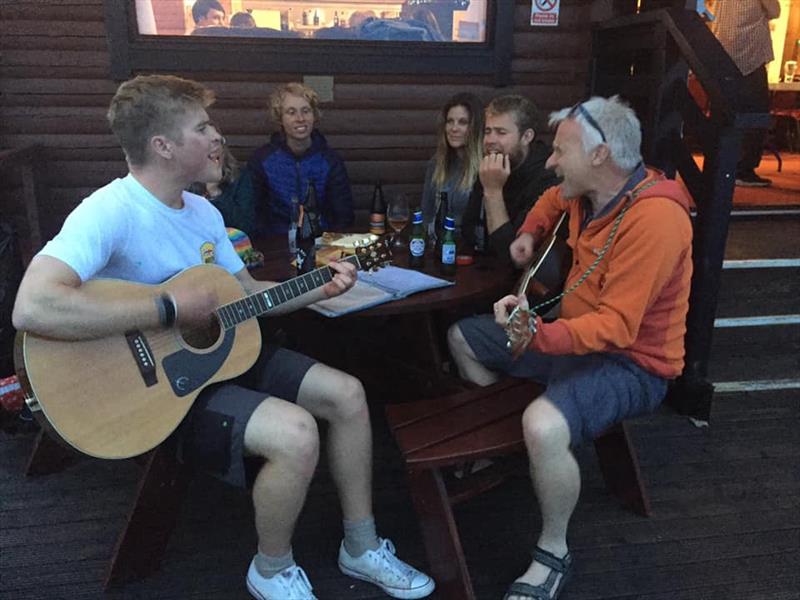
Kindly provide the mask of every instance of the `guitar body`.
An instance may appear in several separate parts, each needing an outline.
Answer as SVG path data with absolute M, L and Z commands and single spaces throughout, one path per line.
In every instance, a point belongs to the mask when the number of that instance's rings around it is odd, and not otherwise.
M 562 291 L 564 283 L 571 267 L 572 253 L 567 243 L 568 231 L 568 215 L 565 211 L 556 224 L 552 233 L 537 248 L 529 265 L 521 278 L 517 287 L 517 295 L 524 293 L 528 298 L 530 306 L 553 299 Z
M 122 459 L 138 455 L 155 447 L 170 435 L 185 417 L 200 392 L 208 385 L 238 376 L 253 365 L 260 351 L 261 335 L 257 320 L 249 319 L 227 330 L 214 318 L 204 331 L 182 331 L 178 328 L 134 331 L 98 339 L 79 341 L 62 341 L 26 333 L 18 334 L 15 355 L 16 369 L 30 408 L 39 420 L 66 443 L 83 453 L 100 458 Z M 160 285 L 152 286 L 116 280 L 92 280 L 83 285 L 111 301 L 138 296 L 154 297 L 171 289 L 174 284 L 214 287 L 220 305 L 244 298 L 245 292 L 235 277 L 216 265 L 200 265 L 186 270 Z

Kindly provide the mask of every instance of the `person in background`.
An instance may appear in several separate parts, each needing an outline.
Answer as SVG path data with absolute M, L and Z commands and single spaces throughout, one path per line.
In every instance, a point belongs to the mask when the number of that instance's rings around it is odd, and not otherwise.
M 529 568 L 510 587 L 503 600 L 553 600 L 559 596 L 573 568 L 573 558 L 568 549 L 567 530 L 581 488 L 580 470 L 571 449 L 589 441 L 614 424 L 632 416 L 653 411 L 664 398 L 669 380 L 680 375 L 684 364 L 684 344 L 692 268 L 692 228 L 689 211 L 690 198 L 683 186 L 641 163 L 641 125 L 633 110 L 618 98 L 597 97 L 550 114 L 550 124 L 557 129 L 547 166 L 563 178 L 559 186 L 546 190 L 527 215 L 509 251 L 517 266 L 530 262 L 535 246 L 551 232 L 560 216 L 566 211 L 574 260 L 564 286 L 573 289 L 562 298 L 559 319 L 546 323 L 528 308 L 526 296 L 508 295 L 494 304 L 494 314 L 461 320 L 449 330 L 448 341 L 454 359 L 463 378 L 485 387 L 504 374 L 534 380 L 546 385 L 545 391 L 531 402 L 522 416 L 522 427 L 542 523 Z M 536 330 L 522 339 L 519 357 L 506 348 L 509 314 L 516 306 L 532 320 Z
M 257 149 L 248 162 L 254 185 L 257 228 L 267 234 L 287 233 L 290 225 L 293 197 L 302 204 L 307 198 L 312 185 L 321 214 L 321 225 L 324 230 L 340 230 L 352 224 L 354 220 L 352 193 L 349 179 L 343 162 L 336 152 L 329 147 L 324 136 L 315 128 L 320 119 L 319 100 L 315 91 L 301 83 L 293 82 L 278 87 L 269 97 L 270 115 L 279 128 L 271 137 L 269 143 Z
M 195 28 L 216 27 L 226 27 L 226 12 L 224 6 L 217 0 L 197 0 L 192 7 L 192 16 L 195 23 Z
M 230 23 L 230 28 L 241 28 L 252 29 L 257 27 L 255 19 L 249 12 L 237 12 L 231 16 Z
M 766 65 L 774 58 L 768 21 L 780 17 L 780 0 L 718 0 L 707 3 L 715 18 L 709 26 L 745 78 L 740 91 L 740 110 L 745 112 L 768 113 L 770 109 L 770 101 Z M 771 185 L 771 180 L 760 176 L 755 171 L 760 163 L 767 130 L 746 130 L 742 140 L 741 156 L 737 166 L 736 185 L 750 187 L 765 187 Z
M 195 182 L 187 188 L 187 191 L 207 198 L 221 213 L 226 226 L 242 230 L 248 235 L 258 237 L 262 232 L 256 228 L 255 206 L 252 177 L 248 169 L 241 169 L 238 162 L 222 138 L 221 177 L 218 181 L 200 182 Z
M 183 190 L 193 181 L 214 182 L 221 178 L 222 139 L 205 110 L 214 102 L 213 92 L 196 82 L 170 76 L 139 76 L 120 85 L 110 105 L 107 118 L 125 153 L 129 173 L 94 192 L 69 215 L 58 235 L 33 258 L 19 288 L 12 316 L 15 329 L 67 341 L 115 336 L 134 329 L 152 331 L 205 325 L 218 304 L 213 285 L 176 277 L 165 294 L 152 287 L 189 268 L 211 263 L 235 277 L 248 295 L 264 292 L 276 284 L 253 279 L 233 247 L 218 212 L 207 201 Z M 342 508 L 344 536 L 338 555 L 339 569 L 346 575 L 371 582 L 395 598 L 423 598 L 434 590 L 433 580 L 397 558 L 391 541 L 377 537 L 372 507 L 372 446 L 369 414 L 364 389 L 358 379 L 267 341 L 251 370 L 238 378 L 203 389 L 178 432 L 182 459 L 232 485 L 247 486 L 246 456 L 260 459 L 252 490 L 258 546 L 246 575 L 246 587 L 257 600 L 315 600 L 311 585 L 292 555 L 292 536 L 320 455 L 320 438 L 315 418 L 328 421 L 327 446 L 331 470 Z M 267 315 L 284 314 L 325 298 L 337 297 L 355 285 L 356 269 L 348 263 L 331 262 L 332 281 L 281 304 Z M 105 293 L 83 283 L 99 278 L 113 278 L 147 285 L 132 287 L 125 296 Z
M 421 205 L 425 224 L 430 235 L 436 225 L 434 221 L 439 208 L 440 192 L 448 192 L 449 215 L 454 217 L 457 231 L 460 231 L 462 218 L 478 175 L 482 155 L 483 117 L 483 108 L 479 99 L 471 93 L 460 93 L 451 97 L 442 108 L 439 115 L 437 130 L 437 146 L 435 155 L 429 160 L 426 172 Z
M 484 215 L 489 250 L 505 261 L 510 262 L 509 246 L 529 210 L 544 191 L 558 182 L 558 178 L 544 166 L 551 148 L 537 136 L 543 128 L 542 119 L 538 109 L 532 101 L 520 95 L 505 95 L 493 99 L 486 108 L 483 142 L 484 155 L 479 168 L 479 182 L 474 188 L 462 221 L 462 236 L 468 246 L 474 242 L 475 227 Z

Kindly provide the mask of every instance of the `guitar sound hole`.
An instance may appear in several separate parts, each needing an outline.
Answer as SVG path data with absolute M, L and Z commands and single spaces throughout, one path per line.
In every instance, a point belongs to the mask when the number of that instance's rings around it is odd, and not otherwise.
M 203 350 L 211 347 L 220 339 L 221 329 L 220 323 L 216 315 L 210 315 L 208 322 L 204 325 L 180 326 L 180 333 L 185 343 L 193 348 Z

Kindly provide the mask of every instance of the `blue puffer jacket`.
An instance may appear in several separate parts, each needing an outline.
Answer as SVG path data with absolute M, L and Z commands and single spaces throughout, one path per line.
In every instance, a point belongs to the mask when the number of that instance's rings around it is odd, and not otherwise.
M 287 146 L 283 132 L 273 133 L 269 143 L 256 150 L 247 164 L 253 178 L 257 229 L 262 234 L 286 233 L 290 225 L 292 197 L 297 197 L 301 204 L 305 201 L 309 184 L 314 186 L 318 205 L 321 215 L 321 225 L 324 230 L 337 230 L 352 224 L 354 219 L 352 193 L 348 176 L 342 160 L 328 145 L 322 134 L 314 130 L 311 137 L 312 144 L 308 150 L 297 157 Z

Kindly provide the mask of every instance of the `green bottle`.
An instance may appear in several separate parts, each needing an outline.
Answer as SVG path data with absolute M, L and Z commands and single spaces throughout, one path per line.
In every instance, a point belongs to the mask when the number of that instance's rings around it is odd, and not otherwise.
M 424 266 L 424 260 L 426 241 L 425 229 L 423 223 L 423 214 L 421 210 L 416 210 L 413 214 L 413 225 L 409 241 L 409 267 L 419 269 Z
M 440 266 L 441 273 L 445 275 L 454 275 L 456 271 L 456 251 L 455 228 L 454 217 L 447 216 L 444 220 L 444 236 L 441 243 Z

